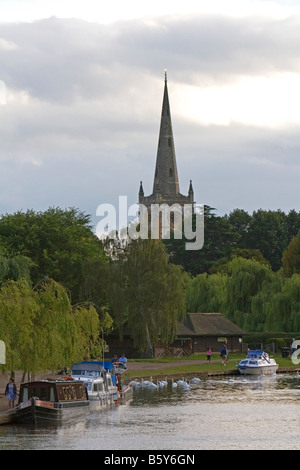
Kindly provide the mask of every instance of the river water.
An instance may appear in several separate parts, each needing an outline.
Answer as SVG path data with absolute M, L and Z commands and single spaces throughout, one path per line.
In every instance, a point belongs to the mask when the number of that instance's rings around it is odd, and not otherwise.
M 245 378 L 238 376 L 227 378 L 204 379 L 198 384 L 191 385 L 191 390 L 172 389 L 170 385 L 166 388 L 154 391 L 146 389 L 135 390 L 130 403 L 98 412 L 92 412 L 85 420 L 70 424 L 64 424 L 57 427 L 39 427 L 16 425 L 0 426 L 0 450 L 29 450 L 123 450 L 201 450 L 236 449 L 241 450 L 254 449 L 258 450 L 267 449 L 300 449 L 299 432 L 300 398 L 300 376 L 279 374 L 275 376 Z

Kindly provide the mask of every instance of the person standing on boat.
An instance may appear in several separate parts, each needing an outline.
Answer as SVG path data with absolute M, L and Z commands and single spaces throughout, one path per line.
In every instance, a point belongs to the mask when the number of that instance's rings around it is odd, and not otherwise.
M 121 362 L 124 366 L 125 370 L 127 366 L 127 358 L 126 358 L 124 353 L 123 352 L 120 358 L 119 357 L 119 362 Z
M 114 354 L 112 359 L 111 362 L 113 363 L 117 363 L 119 360 L 117 354 Z
M 9 406 L 10 408 L 14 408 L 14 403 L 17 398 L 17 389 L 13 378 L 11 378 L 10 377 L 9 382 L 6 386 L 5 393 L 5 397 L 7 394 Z

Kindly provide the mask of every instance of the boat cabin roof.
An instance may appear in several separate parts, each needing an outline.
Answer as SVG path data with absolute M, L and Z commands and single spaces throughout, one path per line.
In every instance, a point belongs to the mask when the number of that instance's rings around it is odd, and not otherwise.
M 112 377 L 113 385 L 116 385 L 116 379 L 115 375 L 116 371 L 112 362 L 108 361 L 84 361 L 82 362 L 73 364 L 71 371 L 71 375 L 76 376 L 81 376 L 83 381 L 88 377 L 99 377 L 103 372 L 110 373 Z
M 268 353 L 264 352 L 266 351 L 260 350 L 250 350 L 247 355 L 247 357 L 250 356 L 258 357 L 259 356 L 264 356 L 268 357 Z

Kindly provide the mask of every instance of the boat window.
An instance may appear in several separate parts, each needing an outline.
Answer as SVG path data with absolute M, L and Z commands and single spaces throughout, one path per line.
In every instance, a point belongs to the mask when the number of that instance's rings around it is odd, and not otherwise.
M 247 360 L 243 360 L 239 363 L 242 364 L 246 364 L 249 362 Z
M 111 377 L 107 377 L 107 382 L 108 386 L 111 386 L 112 384 L 112 378 Z
M 249 364 L 254 365 L 258 365 L 258 362 L 256 361 L 251 361 L 250 359 Z
M 84 384 L 86 388 L 88 391 L 92 391 L 92 383 L 90 382 L 85 382 L 85 384 Z
M 50 387 L 50 401 L 53 401 L 54 403 L 55 399 L 54 387 L 52 387 L 54 386 Z
M 24 402 L 28 401 L 28 387 L 23 387 L 22 396 L 22 402 Z
M 41 387 L 39 397 L 41 400 L 46 400 L 46 389 L 45 387 Z

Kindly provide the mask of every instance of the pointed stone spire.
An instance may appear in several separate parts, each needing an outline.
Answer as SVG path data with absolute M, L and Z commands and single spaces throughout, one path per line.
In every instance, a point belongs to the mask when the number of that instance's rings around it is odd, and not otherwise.
M 141 180 L 140 182 L 139 195 L 142 196 L 144 196 L 144 192 L 142 182 Z
M 158 194 L 164 196 L 173 196 L 179 194 L 179 185 L 176 160 L 173 134 L 169 101 L 167 83 L 167 73 L 165 69 L 165 80 L 163 100 L 161 116 L 161 120 L 159 137 L 155 172 L 153 188 L 153 194 Z
M 194 192 L 192 184 L 192 180 L 190 180 L 188 195 L 189 200 L 190 204 L 194 204 Z
M 164 89 L 161 118 L 159 138 L 153 187 L 153 193 L 145 197 L 142 182 L 140 182 L 139 197 L 139 204 L 146 206 L 150 219 L 151 215 L 152 205 L 168 204 L 170 207 L 174 204 L 178 204 L 183 207 L 186 204 L 194 204 L 194 193 L 191 180 L 189 187 L 189 191 L 187 196 L 181 194 L 179 190 L 179 184 L 176 160 L 173 134 L 167 83 L 167 73 L 165 69 Z

